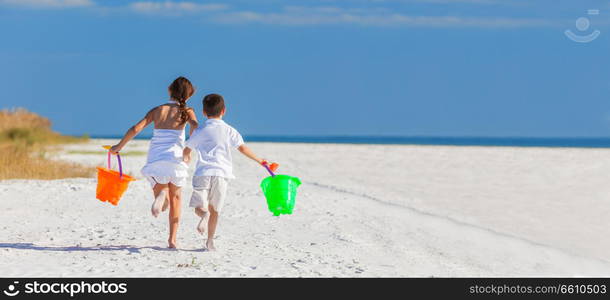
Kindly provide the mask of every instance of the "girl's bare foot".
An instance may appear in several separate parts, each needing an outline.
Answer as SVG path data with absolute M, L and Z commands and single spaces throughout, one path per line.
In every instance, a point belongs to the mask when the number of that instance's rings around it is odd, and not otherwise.
M 168 240 L 168 248 L 172 249 L 176 249 L 177 247 L 177 245 L 175 241 Z
M 216 251 L 216 249 L 213 242 L 213 239 L 208 239 L 206 243 L 206 247 L 208 251 Z
M 166 199 L 166 191 L 164 190 L 162 190 L 157 196 L 154 201 L 151 208 L 151 212 L 154 217 L 158 217 L 159 214 L 161 210 L 163 204 Z

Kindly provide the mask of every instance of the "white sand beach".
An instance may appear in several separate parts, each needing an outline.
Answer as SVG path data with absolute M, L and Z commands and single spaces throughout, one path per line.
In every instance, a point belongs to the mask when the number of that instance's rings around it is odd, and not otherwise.
M 183 193 L 183 210 L 177 250 L 167 250 L 167 212 L 156 219 L 149 214 L 153 194 L 139 172 L 145 161 L 145 155 L 124 155 L 124 169 L 141 180 L 132 183 L 117 207 L 95 200 L 96 178 L 53 180 L 0 180 L 0 205 L 1 217 L 0 256 L 1 276 L 166 277 L 250 276 L 295 277 L 351 277 L 556 276 L 610 276 L 610 186 L 607 182 L 610 171 L 610 149 L 475 147 L 251 143 L 251 148 L 261 156 L 280 163 L 279 173 L 297 176 L 302 180 L 294 214 L 274 218 L 268 210 L 258 183 L 266 176 L 265 170 L 240 155 L 235 155 L 235 179 L 230 183 L 229 195 L 217 232 L 217 252 L 202 252 L 203 239 L 195 230 L 198 219 L 187 206 L 191 190 L 188 186 Z M 68 145 L 59 153 L 58 158 L 90 165 L 104 165 L 106 157 L 102 154 L 83 154 L 84 151 L 104 151 L 99 146 L 117 141 L 93 140 L 86 144 Z M 147 141 L 134 141 L 122 151 L 147 151 Z

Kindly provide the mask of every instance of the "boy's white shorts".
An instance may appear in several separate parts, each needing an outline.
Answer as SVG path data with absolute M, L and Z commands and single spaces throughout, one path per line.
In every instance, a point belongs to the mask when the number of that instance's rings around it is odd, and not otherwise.
M 228 182 L 227 178 L 216 176 L 194 176 L 192 181 L 193 187 L 193 192 L 191 197 L 189 207 L 203 208 L 206 212 L 208 210 L 208 206 L 211 204 L 216 211 L 220 212 L 224 204 L 227 192 Z

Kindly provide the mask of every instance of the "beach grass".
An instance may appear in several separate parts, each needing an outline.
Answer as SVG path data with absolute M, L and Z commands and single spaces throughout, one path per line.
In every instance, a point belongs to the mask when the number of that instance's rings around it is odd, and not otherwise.
M 47 155 L 50 146 L 71 143 L 83 142 L 87 141 L 88 137 L 79 137 L 65 136 L 53 131 L 51 127 L 51 121 L 41 116 L 23 109 L 0 110 L 0 180 L 7 179 L 57 179 L 79 177 L 91 177 L 96 169 L 78 164 L 49 159 Z

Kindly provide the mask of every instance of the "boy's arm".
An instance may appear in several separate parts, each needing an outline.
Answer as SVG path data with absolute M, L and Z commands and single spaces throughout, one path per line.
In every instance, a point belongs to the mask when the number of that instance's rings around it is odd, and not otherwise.
M 147 113 L 145 117 L 129 129 L 119 143 L 111 147 L 109 151 L 113 154 L 117 154 L 126 144 L 138 134 L 147 126 L 153 121 L 153 113 L 156 108 L 153 108 Z
M 190 161 L 191 156 L 190 156 L 193 149 L 195 149 L 200 142 L 201 138 L 201 131 L 191 132 L 189 139 L 185 142 L 185 146 L 183 150 L 183 162 L 187 163 L 187 165 Z
M 251 149 L 244 144 L 241 144 L 237 149 L 243 154 L 249 158 L 255 161 L 260 164 L 261 164 L 265 161 L 264 160 L 259 158 L 255 155 Z

